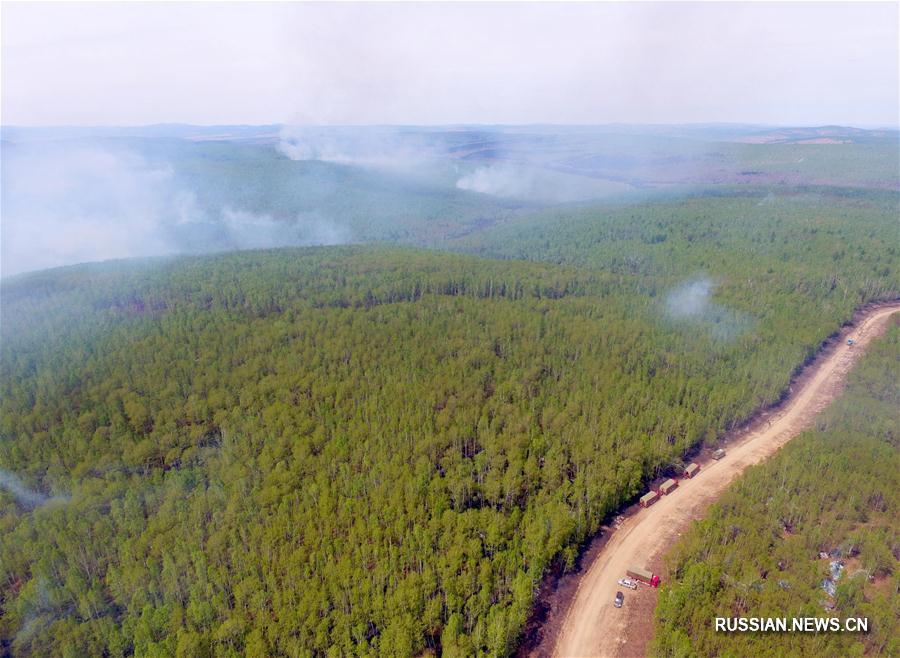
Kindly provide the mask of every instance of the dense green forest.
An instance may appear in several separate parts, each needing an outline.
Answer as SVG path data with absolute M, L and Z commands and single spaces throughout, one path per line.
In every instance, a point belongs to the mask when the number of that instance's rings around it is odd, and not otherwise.
M 707 189 L 694 195 L 637 204 L 613 203 L 601 206 L 553 208 L 531 214 L 516 221 L 480 231 L 451 244 L 465 251 L 496 257 L 543 260 L 573 266 L 599 268 L 647 281 L 649 292 L 669 277 L 695 273 L 721 274 L 725 279 L 748 276 L 766 288 L 762 300 L 771 294 L 771 286 L 804 286 L 823 282 L 843 289 L 842 297 L 875 294 L 898 281 L 897 193 L 833 188 L 786 189 L 772 188 L 730 188 L 713 192 Z M 848 286 L 851 280 L 863 290 Z M 747 287 L 742 280 L 735 287 Z
M 0 398 L 0 528 L 0 646 L 14 655 L 308 655 L 507 655 L 514 647 L 541 578 L 552 564 L 572 566 L 579 546 L 609 514 L 684 454 L 782 395 L 792 374 L 861 303 L 897 296 L 896 193 L 813 191 L 787 195 L 758 190 L 644 203 L 549 210 L 457 240 L 452 247 L 484 256 L 371 246 L 274 250 L 76 266 L 3 280 Z
M 851 374 L 846 392 L 816 421 L 816 426 L 788 444 L 774 458 L 747 471 L 693 529 L 682 538 L 670 557 L 670 578 L 660 593 L 653 655 L 671 657 L 708 656 L 782 656 L 837 657 L 871 655 L 896 655 L 900 649 L 900 614 L 897 604 L 900 581 L 900 516 L 900 326 L 894 325 L 885 338 L 878 340 Z M 869 618 L 869 633 L 716 633 L 713 626 L 715 616 L 774 617 L 827 616 Z M 822 589 L 825 579 L 831 579 L 830 564 L 839 559 L 845 564 L 832 597 Z

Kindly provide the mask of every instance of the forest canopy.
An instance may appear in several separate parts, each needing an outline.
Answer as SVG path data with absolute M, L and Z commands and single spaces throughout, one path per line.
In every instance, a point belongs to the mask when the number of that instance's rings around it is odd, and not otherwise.
M 552 211 L 460 239 L 452 247 L 500 259 L 382 246 L 285 249 L 68 267 L 3 280 L 0 398 L 0 471 L 9 485 L 0 491 L 0 643 L 14 655 L 379 655 L 507 655 L 514 649 L 541 579 L 550 567 L 570 568 L 581 545 L 611 512 L 637 495 L 646 481 L 680 465 L 683 455 L 783 396 L 792 375 L 861 304 L 897 296 L 896 195 L 875 191 L 848 195 L 801 194 L 775 198 L 746 193 Z

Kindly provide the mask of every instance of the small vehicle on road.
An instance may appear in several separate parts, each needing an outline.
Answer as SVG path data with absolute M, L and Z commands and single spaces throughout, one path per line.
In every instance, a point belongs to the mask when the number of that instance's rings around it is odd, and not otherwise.
M 618 580 L 619 585 L 633 590 L 637 590 L 637 582 L 627 578 L 623 578 Z
M 615 596 L 614 603 L 614 607 L 621 608 L 623 604 L 624 598 L 624 594 L 620 591 L 618 591 Z

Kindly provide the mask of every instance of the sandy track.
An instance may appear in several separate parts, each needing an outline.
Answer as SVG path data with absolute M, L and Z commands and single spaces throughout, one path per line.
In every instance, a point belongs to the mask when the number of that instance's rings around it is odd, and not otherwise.
M 633 592 L 616 585 L 630 565 L 658 565 L 664 552 L 707 508 L 730 483 L 749 466 L 761 462 L 810 425 L 814 416 L 832 400 L 839 391 L 847 373 L 867 344 L 886 329 L 891 315 L 900 311 L 900 303 L 873 309 L 842 337 L 840 344 L 811 367 L 809 377 L 794 387 L 789 398 L 777 411 L 753 428 L 736 444 L 729 445 L 725 459 L 704 464 L 701 472 L 691 480 L 681 480 L 679 489 L 650 507 L 626 519 L 621 528 L 615 531 L 582 578 L 560 631 L 553 655 L 562 658 L 594 657 L 603 658 L 630 658 L 644 655 L 652 629 L 652 615 L 657 592 L 644 586 Z M 622 609 L 615 609 L 612 604 L 616 590 L 625 592 L 625 604 Z M 846 343 L 846 338 L 853 338 L 857 344 L 851 348 Z

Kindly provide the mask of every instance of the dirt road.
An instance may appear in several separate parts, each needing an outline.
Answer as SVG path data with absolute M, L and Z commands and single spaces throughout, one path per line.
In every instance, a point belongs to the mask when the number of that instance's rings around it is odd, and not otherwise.
M 723 460 L 704 464 L 699 474 L 692 479 L 680 481 L 680 488 L 654 505 L 625 520 L 621 528 L 615 531 L 582 578 L 559 633 L 553 655 L 562 658 L 590 657 L 609 658 L 631 658 L 643 655 L 652 629 L 652 612 L 657 592 L 642 585 L 636 593 L 618 586 L 617 581 L 632 564 L 639 566 L 659 564 L 661 556 L 670 544 L 689 527 L 690 522 L 703 516 L 706 509 L 731 482 L 749 466 L 766 459 L 792 438 L 808 427 L 814 416 L 835 397 L 846 375 L 867 343 L 886 329 L 891 315 L 900 311 L 900 304 L 875 308 L 846 333 L 839 345 L 810 368 L 809 376 L 798 383 L 785 403 L 729 447 Z M 612 605 L 616 591 L 625 592 L 625 605 L 619 610 Z M 856 344 L 852 347 L 847 345 L 847 338 L 852 338 Z

